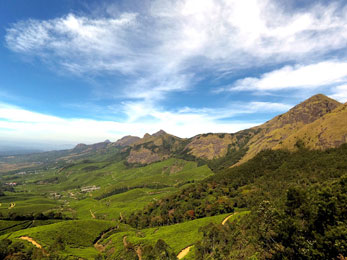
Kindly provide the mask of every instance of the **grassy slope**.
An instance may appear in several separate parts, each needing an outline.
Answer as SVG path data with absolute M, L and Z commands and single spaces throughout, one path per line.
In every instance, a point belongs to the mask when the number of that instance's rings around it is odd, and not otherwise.
M 321 118 L 317 120 L 312 123 L 305 126 L 301 129 L 290 136 L 284 141 L 282 145 L 277 146 L 274 148 L 284 148 L 293 149 L 295 144 L 297 140 L 301 140 L 306 147 L 312 149 L 324 149 L 334 147 L 340 144 L 347 142 L 347 135 L 346 131 L 347 127 L 347 104 L 343 104 L 333 111 L 325 115 Z
M 0 197 L 0 202 L 1 204 L 0 209 L 0 213 L 6 218 L 11 212 L 20 215 L 27 215 L 27 214 L 44 212 L 49 210 L 58 208 L 62 204 L 55 200 L 49 199 L 44 197 L 37 194 L 27 193 L 7 193 L 6 192 L 7 196 Z M 10 207 L 11 203 L 15 203 L 15 206 L 12 208 Z
M 75 221 L 65 221 L 48 225 L 35 227 L 17 231 L 1 236 L 0 239 L 6 238 L 15 241 L 22 236 L 27 236 L 33 239 L 47 250 L 53 246 L 59 236 L 65 243 L 65 248 L 60 255 L 80 257 L 90 259 L 96 257 L 99 252 L 94 248 L 93 244 L 100 234 L 105 231 L 115 227 L 117 222 L 98 220 L 77 220 Z M 162 239 L 178 254 L 184 248 L 195 243 L 202 238 L 202 234 L 199 232 L 199 228 L 207 225 L 210 223 L 220 223 L 230 214 L 225 214 L 217 216 L 204 218 L 190 221 L 174 225 L 157 228 L 151 228 L 140 230 L 136 230 L 126 225 L 121 224 L 115 234 L 107 237 L 99 243 L 106 245 L 106 252 L 114 247 L 114 253 L 113 257 L 117 258 L 117 256 L 124 248 L 123 241 L 123 237 L 127 235 L 127 241 L 135 245 L 154 245 L 158 239 Z M 238 218 L 249 213 L 247 210 L 234 215 L 229 221 L 233 221 Z M 18 223 L 13 221 L 8 223 L 0 222 L 0 226 L 8 226 Z M 193 249 L 189 256 L 193 255 Z M 188 255 L 185 259 L 189 259 Z
M 34 239 L 47 250 L 54 244 L 57 237 L 62 237 L 67 245 L 61 255 L 73 255 L 85 258 L 94 258 L 98 253 L 91 244 L 99 235 L 103 231 L 116 224 L 111 221 L 104 221 L 99 219 L 118 219 L 121 213 L 125 215 L 137 209 L 143 208 L 148 203 L 188 186 L 190 182 L 203 179 L 213 174 L 207 166 L 197 167 L 197 163 L 185 161 L 180 159 L 168 159 L 168 160 L 137 168 L 126 168 L 122 162 L 111 163 L 107 162 L 86 162 L 77 164 L 60 171 L 57 168 L 30 174 L 20 175 L 8 175 L 4 178 L 20 183 L 15 187 L 16 193 L 7 192 L 5 197 L 0 197 L 0 212 L 6 217 L 9 213 L 13 212 L 19 215 L 25 215 L 46 212 L 50 210 L 61 211 L 69 217 L 76 217 L 80 219 L 75 221 L 64 221 L 54 224 L 59 220 L 39 221 L 1 221 L 0 228 L 4 229 L 2 238 L 8 237 L 14 241 L 21 236 L 28 236 Z M 94 199 L 115 189 L 126 187 L 130 189 L 98 200 Z M 97 191 L 86 193 L 81 192 L 81 187 L 93 185 L 101 188 Z M 135 188 L 142 186 L 153 186 L 160 185 L 164 188 Z M 61 197 L 54 199 L 53 193 L 58 193 Z M 91 210 L 98 220 L 92 220 Z M 15 207 L 9 209 L 11 203 L 15 203 Z
M 76 221 L 66 221 L 48 225 L 31 228 L 14 232 L 10 236 L 6 235 L 7 239 L 15 240 L 22 236 L 28 236 L 32 238 L 46 249 L 48 249 L 53 246 L 59 236 L 64 241 L 66 246 L 64 251 L 60 253 L 63 255 L 72 255 L 90 258 L 94 257 L 99 253 L 94 249 L 93 244 L 94 240 L 104 231 L 109 229 L 115 226 L 115 222 L 98 220 L 78 220 Z M 5 238 L 3 235 L 0 239 Z
M 148 203 L 178 190 L 187 185 L 186 183 L 203 179 L 211 175 L 211 171 L 207 166 L 197 167 L 196 162 L 189 162 L 178 159 L 168 159 L 168 160 L 152 164 L 144 167 L 136 168 L 126 168 L 122 162 L 114 162 L 80 163 L 71 167 L 67 168 L 62 171 L 56 170 L 49 170 L 41 172 L 37 174 L 28 174 L 20 176 L 7 176 L 7 178 L 11 178 L 21 184 L 16 187 L 16 193 L 7 193 L 7 196 L 0 197 L 0 213 L 6 217 L 11 212 L 25 215 L 34 213 L 44 212 L 53 209 L 56 211 L 63 211 L 64 214 L 70 217 L 88 219 L 92 218 L 90 211 L 91 209 L 97 218 L 113 219 L 118 218 L 120 213 L 126 214 L 133 210 L 139 209 Z M 80 188 L 93 185 L 101 188 L 91 193 L 82 193 Z M 112 195 L 113 191 L 119 189 L 123 189 L 120 194 Z M 11 203 L 17 204 L 14 208 L 8 209 Z M 54 198 L 53 193 L 59 194 L 61 198 Z M 105 199 L 96 200 L 97 197 Z
M 318 119 L 322 116 L 329 113 L 342 104 L 337 101 L 320 94 L 318 94 L 308 99 L 294 107 L 287 112 L 274 118 L 260 126 L 255 128 L 261 130 L 252 138 L 248 144 L 249 148 L 245 156 L 240 160 L 239 165 L 249 160 L 262 150 L 267 149 L 271 149 L 282 142 L 291 135 L 306 125 L 311 123 Z
M 207 225 L 210 223 L 221 223 L 225 217 L 231 214 L 224 214 L 216 216 L 203 218 L 190 221 L 178 224 L 167 226 L 157 227 L 139 230 L 131 230 L 117 233 L 104 240 L 102 243 L 105 245 L 111 240 L 112 242 L 108 249 L 114 246 L 115 250 L 115 256 L 117 259 L 117 253 L 124 249 L 123 242 L 123 237 L 127 235 L 127 241 L 135 245 L 150 245 L 154 246 L 158 239 L 164 240 L 174 251 L 177 255 L 183 248 L 192 245 L 202 238 L 202 234 L 199 232 L 199 228 Z M 245 211 L 239 213 L 232 217 L 229 221 L 232 221 L 237 218 L 244 215 L 250 212 Z

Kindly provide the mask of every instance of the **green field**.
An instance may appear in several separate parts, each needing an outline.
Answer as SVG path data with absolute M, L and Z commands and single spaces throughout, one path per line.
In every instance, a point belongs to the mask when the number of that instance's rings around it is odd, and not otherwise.
M 190 221 L 178 224 L 167 226 L 149 228 L 147 229 L 126 231 L 117 233 L 102 241 L 102 244 L 107 245 L 111 239 L 112 242 L 108 249 L 109 250 L 114 246 L 116 252 L 114 256 L 117 258 L 117 252 L 121 252 L 124 247 L 123 242 L 123 237 L 127 236 L 127 241 L 135 245 L 144 245 L 148 244 L 153 246 L 159 238 L 160 239 L 164 240 L 174 251 L 177 254 L 183 249 L 188 246 L 192 245 L 202 238 L 202 234 L 199 232 L 199 228 L 207 225 L 210 223 L 221 223 L 229 214 L 224 214 L 216 216 L 203 218 Z M 235 214 L 233 217 L 228 220 L 232 222 L 235 219 L 248 213 L 249 212 L 245 211 L 240 213 Z
M 0 215 L 5 220 L 0 220 L 0 239 L 9 239 L 14 242 L 24 243 L 25 247 L 36 248 L 32 243 L 19 239 L 23 236 L 31 238 L 43 247 L 44 252 L 51 252 L 55 246 L 59 246 L 59 255 L 67 257 L 77 257 L 85 259 L 93 259 L 101 253 L 93 247 L 96 239 L 100 239 L 100 245 L 104 244 L 106 250 L 113 249 L 116 256 L 122 249 L 122 236 L 127 235 L 130 242 L 137 244 L 153 244 L 159 239 L 164 239 L 176 253 L 186 244 L 182 241 L 174 243 L 179 234 L 174 231 L 179 230 L 185 241 L 192 243 L 199 239 L 198 228 L 212 221 L 218 223 L 226 216 L 222 215 L 210 218 L 202 219 L 176 225 L 137 231 L 127 225 L 119 224 L 120 220 L 135 211 L 144 208 L 148 203 L 157 201 L 162 198 L 179 191 L 198 181 L 213 175 L 212 171 L 206 166 L 197 167 L 197 163 L 173 158 L 167 160 L 140 167 L 134 168 L 125 166 L 123 162 L 82 162 L 63 168 L 52 168 L 20 175 L 13 174 L 1 176 L 8 182 L 17 182 L 14 192 L 5 192 L 5 196 L 0 196 Z M 100 238 L 104 231 L 108 231 L 107 236 Z M 139 231 L 145 237 L 137 237 Z

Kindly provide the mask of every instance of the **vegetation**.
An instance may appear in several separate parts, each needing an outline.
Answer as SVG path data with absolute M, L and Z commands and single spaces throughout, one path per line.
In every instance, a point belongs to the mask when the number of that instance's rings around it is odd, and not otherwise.
M 70 150 L 0 158 L 1 171 L 0 194 L 0 259 L 175 259 L 179 256 L 187 260 L 198 259 L 346 259 L 347 252 L 347 143 L 332 149 L 345 141 L 345 121 L 346 106 L 321 95 L 317 95 L 261 126 L 231 134 L 204 134 L 188 139 L 177 138 L 162 131 L 152 135 L 146 134 L 144 138 L 128 137 L 117 143 L 104 142 L 92 145 L 80 144 Z M 307 150 L 317 147 L 321 150 Z M 337 128 L 332 126 L 336 120 Z

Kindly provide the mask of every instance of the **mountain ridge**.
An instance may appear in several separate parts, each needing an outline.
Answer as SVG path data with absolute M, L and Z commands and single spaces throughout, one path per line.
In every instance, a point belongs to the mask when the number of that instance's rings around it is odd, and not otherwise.
M 162 130 L 152 134 L 145 134 L 142 138 L 129 135 L 121 138 L 114 142 L 107 141 L 89 145 L 79 144 L 69 150 L 42 153 L 42 154 L 20 156 L 14 157 L 17 161 L 25 160 L 30 162 L 43 160 L 52 162 L 63 161 L 68 163 L 74 160 L 86 158 L 92 160 L 97 157 L 102 158 L 107 155 L 118 160 L 122 159 L 130 166 L 145 165 L 171 158 L 180 158 L 207 164 L 212 168 L 219 167 L 228 167 L 241 164 L 247 161 L 264 149 L 295 149 L 295 144 L 302 139 L 304 145 L 311 149 L 322 149 L 335 147 L 346 141 L 347 117 L 345 111 L 345 105 L 322 94 L 317 94 L 305 100 L 284 113 L 275 117 L 261 125 L 257 126 L 234 133 L 213 133 L 199 134 L 190 138 L 181 138 L 168 133 Z M 1 158 L 6 162 L 13 160 L 9 158 Z

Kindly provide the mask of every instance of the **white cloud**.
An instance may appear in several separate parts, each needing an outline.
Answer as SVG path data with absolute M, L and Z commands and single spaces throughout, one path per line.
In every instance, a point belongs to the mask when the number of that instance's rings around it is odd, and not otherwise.
M 117 86 L 123 90 L 116 92 L 122 95 L 143 99 L 162 98 L 168 91 L 184 91 L 193 86 L 192 78 L 207 67 L 210 72 L 235 70 L 277 62 L 300 61 L 314 57 L 317 59 L 322 58 L 324 54 L 347 47 L 347 7 L 340 7 L 332 2 L 324 6 L 317 4 L 309 9 L 287 14 L 274 0 L 159 0 L 151 2 L 150 7 L 141 13 L 122 13 L 116 17 L 93 18 L 72 14 L 59 18 L 44 21 L 34 20 L 22 21 L 14 24 L 7 30 L 6 41 L 9 48 L 16 52 L 37 56 L 71 72 L 83 75 L 97 73 L 110 73 L 119 72 L 134 78 L 127 86 Z
M 252 90 L 265 91 L 276 91 L 286 89 L 300 89 L 304 88 L 313 89 L 340 83 L 347 82 L 347 62 L 329 61 L 325 61 L 316 64 L 304 65 L 286 66 L 280 69 L 263 74 L 260 78 L 245 78 L 237 81 L 231 86 L 222 90 L 241 91 L 248 91 Z
M 125 59 L 126 56 L 131 56 L 132 50 L 127 46 L 126 31 L 136 29 L 136 14 L 130 13 L 125 13 L 116 19 L 110 18 L 91 19 L 86 17 L 81 17 L 70 14 L 64 17 L 45 21 L 31 20 L 18 22 L 7 30 L 6 41 L 9 48 L 16 52 L 34 55 L 38 55 L 46 59 L 58 58 L 60 65 L 73 72 L 101 71 L 113 71 L 117 70 L 123 72 L 131 71 L 135 65 L 129 59 Z
M 236 115 L 261 111 L 278 111 L 282 112 L 288 109 L 288 105 L 276 103 L 258 102 L 254 102 L 246 104 L 236 104 L 235 107 L 230 107 L 219 109 L 195 109 L 187 108 L 176 111 L 166 111 L 153 105 L 139 102 L 124 104 L 125 110 L 128 114 L 128 120 L 124 122 L 105 121 L 101 121 L 89 119 L 66 119 L 54 116 L 34 112 L 6 104 L 0 102 L 0 140 L 17 144 L 22 142 L 41 143 L 49 144 L 50 147 L 61 144 L 68 144 L 72 145 L 79 142 L 88 143 L 93 143 L 102 141 L 106 139 L 115 140 L 125 135 L 133 135 L 142 136 L 145 132 L 153 133 L 161 129 L 165 129 L 172 134 L 182 137 L 190 137 L 200 133 L 213 132 L 227 132 L 231 133 L 254 126 L 254 123 L 234 121 L 229 118 Z M 151 117 L 150 122 L 142 118 Z M 228 118 L 230 119 L 226 121 L 220 120 Z
M 330 95 L 330 97 L 337 100 L 341 102 L 347 102 L 347 84 L 345 84 L 333 88 L 332 90 L 333 94 Z

